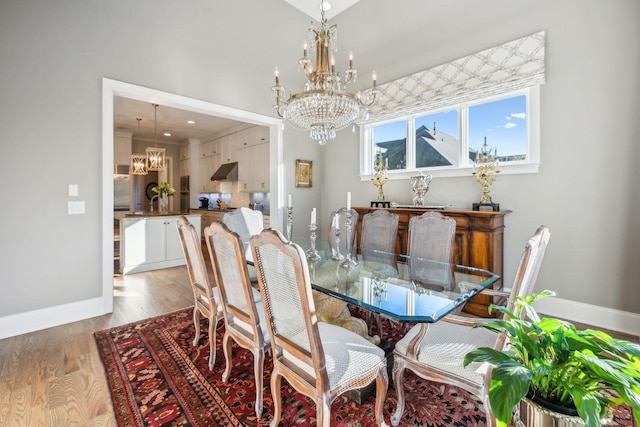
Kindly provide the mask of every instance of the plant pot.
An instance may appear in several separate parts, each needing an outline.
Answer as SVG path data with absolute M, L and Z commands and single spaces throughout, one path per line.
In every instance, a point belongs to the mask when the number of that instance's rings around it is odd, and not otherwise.
M 523 398 L 520 402 L 516 409 L 513 420 L 515 427 L 570 427 L 585 426 L 584 421 L 577 415 L 577 411 L 573 408 L 559 407 L 551 403 L 537 399 Z M 613 421 L 609 418 L 600 420 L 602 425 L 607 425 Z

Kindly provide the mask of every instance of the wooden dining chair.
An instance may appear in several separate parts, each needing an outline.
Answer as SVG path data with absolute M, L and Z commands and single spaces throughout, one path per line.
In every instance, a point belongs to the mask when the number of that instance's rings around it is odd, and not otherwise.
M 362 221 L 362 233 L 360 247 L 362 262 L 380 264 L 375 269 L 382 277 L 393 277 L 397 275 L 397 267 L 395 251 L 397 236 L 399 218 L 397 214 L 392 214 L 388 210 L 380 209 L 364 215 Z M 378 335 L 382 336 L 382 322 L 381 315 L 368 312 L 366 321 L 369 330 L 369 334 L 372 335 L 372 323 L 375 318 Z
M 214 277 L 218 286 L 225 327 L 225 332 L 223 338 L 223 349 L 226 365 L 222 378 L 224 382 L 228 381 L 232 368 L 232 361 L 231 340 L 241 347 L 250 351 L 254 357 L 254 378 L 256 390 L 255 412 L 258 418 L 262 417 L 263 405 L 263 371 L 265 352 L 270 349 L 270 342 L 260 295 L 257 289 L 251 286 L 247 265 L 242 243 L 238 234 L 229 230 L 226 225 L 215 221 L 205 229 L 205 238 L 211 262 Z
M 347 252 L 347 234 L 346 225 L 347 209 L 343 207 L 331 213 L 331 219 L 329 233 L 329 241 L 332 257 L 337 257 L 338 253 L 344 257 Z M 352 229 L 351 234 L 351 253 L 355 256 L 357 248 L 356 246 L 357 236 L 358 212 L 353 209 L 350 209 Z M 338 243 L 336 239 L 339 239 L 339 245 L 335 244 Z M 340 232 L 338 235 L 336 231 Z
M 397 235 L 399 218 L 397 214 L 392 214 L 387 210 L 381 209 L 364 215 L 362 221 L 362 233 L 360 245 L 360 249 L 363 260 L 377 261 L 395 266 L 395 256 L 391 256 L 395 251 L 396 239 Z
M 270 426 L 275 427 L 279 424 L 282 413 L 281 380 L 285 378 L 293 388 L 316 402 L 317 426 L 329 427 L 330 423 L 330 405 L 339 395 L 349 390 L 361 388 L 376 380 L 376 396 L 374 413 L 378 426 L 385 425 L 382 411 L 388 383 L 384 351 L 360 336 L 344 328 L 318 321 L 311 289 L 309 270 L 304 251 L 296 244 L 287 241 L 279 231 L 269 229 L 250 239 L 251 246 L 257 269 L 259 286 L 262 294 L 271 341 L 273 358 L 273 370 L 271 376 L 271 390 L 274 403 L 274 416 Z
M 194 305 L 193 318 L 195 329 L 195 337 L 193 341 L 193 346 L 197 346 L 200 336 L 200 323 L 199 319 L 201 314 L 208 318 L 209 323 L 208 332 L 208 337 L 210 350 L 209 363 L 209 369 L 212 370 L 215 364 L 216 354 L 216 326 L 222 314 L 222 308 L 220 304 L 217 292 L 212 285 L 208 276 L 200 241 L 198 233 L 193 225 L 189 222 L 185 216 L 179 216 L 177 223 L 178 231 L 184 254 L 190 281 L 194 296 Z
M 456 220 L 437 212 L 428 212 L 418 216 L 413 216 L 409 222 L 408 235 L 409 277 L 416 286 L 438 291 L 445 290 L 452 290 L 454 286 L 453 266 L 454 256 L 454 243 L 456 227 Z
M 449 315 L 435 323 L 416 325 L 396 344 L 394 351 L 393 381 L 397 394 L 398 405 L 391 417 L 392 425 L 397 426 L 401 419 L 405 404 L 405 393 L 403 385 L 405 369 L 409 369 L 424 379 L 450 384 L 468 391 L 481 400 L 485 409 L 487 426 L 495 425 L 495 419 L 491 411 L 488 396 L 491 368 L 485 364 L 474 363 L 463 368 L 463 361 L 466 354 L 479 347 L 491 347 L 501 351 L 505 348 L 506 338 L 484 328 L 474 326 L 488 319 L 478 319 Z M 540 270 L 550 235 L 548 228 L 541 225 L 534 235 L 530 238 L 523 251 L 513 284 L 510 291 L 487 289 L 482 294 L 504 299 L 498 304 L 504 305 L 512 312 L 515 298 L 531 295 L 534 289 L 536 279 Z

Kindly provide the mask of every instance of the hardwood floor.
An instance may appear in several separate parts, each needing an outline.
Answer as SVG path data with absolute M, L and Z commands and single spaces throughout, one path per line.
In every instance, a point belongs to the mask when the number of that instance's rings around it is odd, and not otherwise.
M 193 297 L 185 266 L 116 277 L 114 281 L 114 313 L 15 337 L 0 340 L 0 426 L 115 426 L 115 419 L 103 368 L 92 333 L 96 331 L 160 315 L 193 305 Z M 638 342 L 638 338 L 612 332 L 612 335 Z
M 114 278 L 114 312 L 111 314 L 18 336 L 0 340 L 0 426 L 116 426 L 115 419 L 103 368 L 92 332 L 163 314 L 193 305 L 193 297 L 185 266 L 149 272 L 121 276 Z

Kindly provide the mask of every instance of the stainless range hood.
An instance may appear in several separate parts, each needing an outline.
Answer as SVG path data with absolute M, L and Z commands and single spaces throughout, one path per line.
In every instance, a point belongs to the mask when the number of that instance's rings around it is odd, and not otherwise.
M 211 181 L 232 181 L 237 180 L 237 167 L 238 163 L 236 162 L 230 163 L 222 164 L 218 169 L 211 177 Z

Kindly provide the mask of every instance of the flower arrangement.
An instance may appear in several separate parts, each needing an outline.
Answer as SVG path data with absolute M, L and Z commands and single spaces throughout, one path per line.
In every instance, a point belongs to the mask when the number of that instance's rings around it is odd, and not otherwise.
M 175 189 L 167 182 L 161 182 L 154 187 L 153 186 L 152 191 L 160 196 L 160 197 L 171 196 L 175 193 Z

